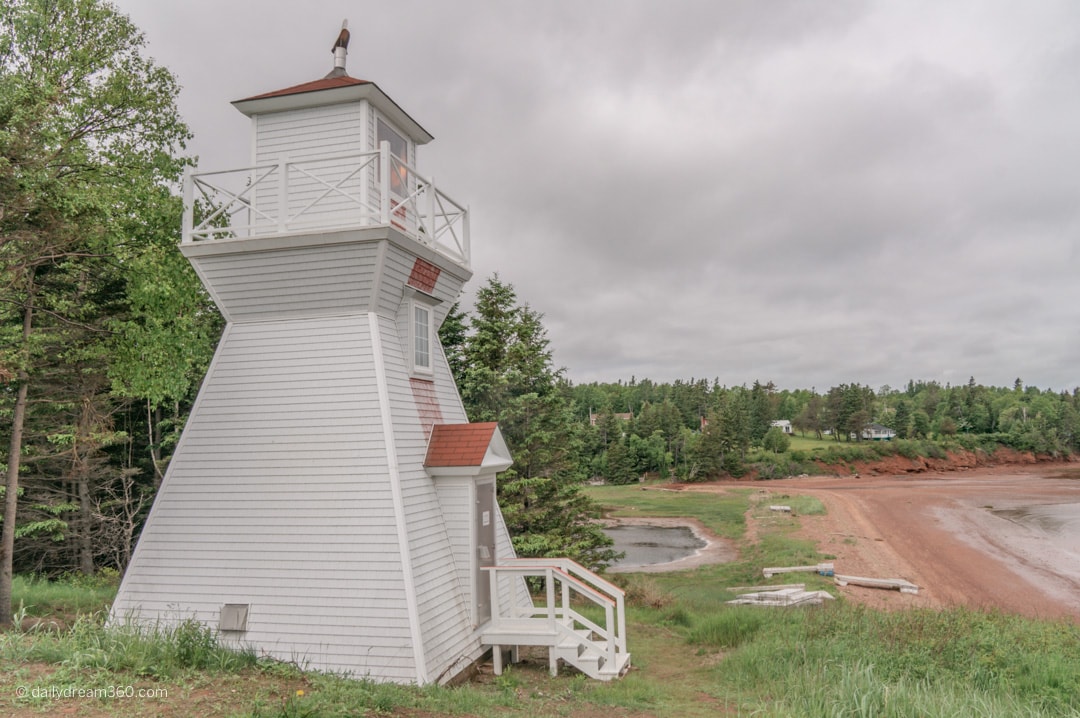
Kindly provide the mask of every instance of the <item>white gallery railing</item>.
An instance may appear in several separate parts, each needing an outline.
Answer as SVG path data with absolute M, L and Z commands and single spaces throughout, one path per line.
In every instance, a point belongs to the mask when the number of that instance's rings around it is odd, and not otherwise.
M 424 177 L 389 151 L 389 143 L 383 142 L 378 151 L 291 160 L 283 158 L 277 162 L 215 172 L 188 173 L 184 185 L 183 243 L 189 243 L 227 239 L 261 237 L 301 232 L 341 230 L 372 226 L 391 226 L 467 267 L 470 260 L 468 209 L 437 188 L 432 179 Z

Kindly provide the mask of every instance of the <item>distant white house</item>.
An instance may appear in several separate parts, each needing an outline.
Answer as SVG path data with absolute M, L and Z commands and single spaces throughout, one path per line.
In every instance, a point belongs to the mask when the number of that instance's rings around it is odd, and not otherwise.
M 873 440 L 877 441 L 886 440 L 890 440 L 896 436 L 896 431 L 877 423 L 872 423 L 865 426 L 861 433 L 861 440 Z M 855 434 L 851 433 L 851 438 L 855 439 Z
M 783 433 L 789 435 L 793 434 L 793 428 L 790 420 L 784 419 L 779 420 L 775 420 L 771 422 L 771 426 L 777 428 L 781 429 Z

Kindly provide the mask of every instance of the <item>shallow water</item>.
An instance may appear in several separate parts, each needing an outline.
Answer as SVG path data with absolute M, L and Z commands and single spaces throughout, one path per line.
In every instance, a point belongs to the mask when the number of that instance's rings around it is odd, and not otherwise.
M 614 563 L 612 567 L 623 568 L 639 567 L 671 562 L 694 554 L 697 550 L 706 546 L 706 542 L 699 538 L 688 527 L 661 527 L 645 525 L 621 525 L 603 529 L 605 533 L 615 542 L 614 550 L 626 553 L 624 558 Z
M 1046 534 L 1058 544 L 1072 548 L 1080 546 L 1080 503 L 1060 503 L 1056 504 L 1036 504 L 1019 506 L 1005 509 L 993 509 L 992 514 Z

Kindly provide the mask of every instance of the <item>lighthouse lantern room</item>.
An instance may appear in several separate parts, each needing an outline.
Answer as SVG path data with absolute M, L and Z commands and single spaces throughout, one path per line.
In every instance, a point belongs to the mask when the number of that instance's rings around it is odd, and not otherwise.
M 424 684 L 451 680 L 491 650 L 500 671 L 504 646 L 547 645 L 553 672 L 561 659 L 600 679 L 618 676 L 627 665 L 622 591 L 565 559 L 517 560 L 495 497 L 495 475 L 513 463 L 496 423 L 469 424 L 436 333 L 470 275 L 468 210 L 416 171 L 416 150 L 433 137 L 375 84 L 345 74 L 348 30 L 333 45 L 334 67 L 325 78 L 236 101 L 233 106 L 252 119 L 252 164 L 236 170 L 191 174 L 186 181 L 182 248 L 225 318 L 227 324 L 113 605 L 111 620 L 166 626 L 193 619 L 217 631 L 222 641 L 307 667 L 377 680 Z M 543 608 L 534 607 L 523 578 L 545 576 L 549 595 Z M 602 626 L 586 620 L 573 607 L 581 597 L 605 608 Z

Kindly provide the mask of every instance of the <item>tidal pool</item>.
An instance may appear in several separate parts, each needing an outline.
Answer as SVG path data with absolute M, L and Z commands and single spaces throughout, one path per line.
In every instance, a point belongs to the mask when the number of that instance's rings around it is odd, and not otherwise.
M 667 563 L 692 555 L 699 549 L 708 545 L 705 541 L 697 537 L 689 527 L 663 527 L 647 525 L 619 525 L 603 529 L 604 533 L 614 540 L 614 550 L 626 553 L 624 558 L 612 564 L 613 568 L 625 569 Z

